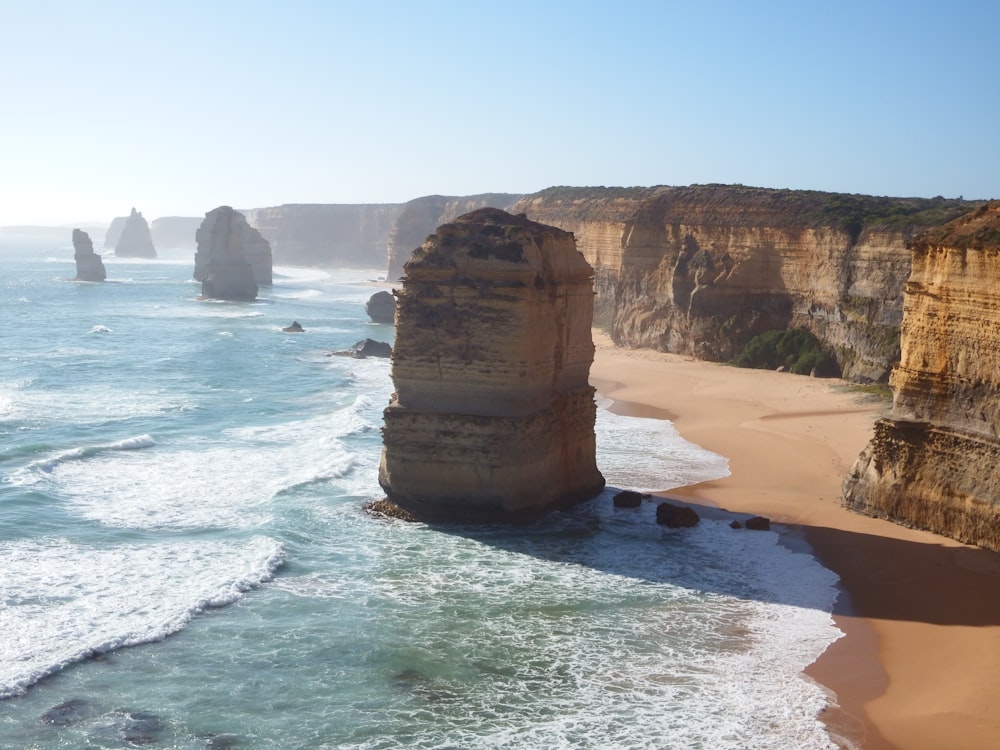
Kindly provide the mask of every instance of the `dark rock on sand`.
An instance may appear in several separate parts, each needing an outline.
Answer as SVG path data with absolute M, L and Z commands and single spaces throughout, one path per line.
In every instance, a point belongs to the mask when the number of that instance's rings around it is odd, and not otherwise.
M 745 523 L 746 528 L 752 530 L 770 530 L 771 527 L 769 518 L 759 516 L 755 516 L 747 520 Z

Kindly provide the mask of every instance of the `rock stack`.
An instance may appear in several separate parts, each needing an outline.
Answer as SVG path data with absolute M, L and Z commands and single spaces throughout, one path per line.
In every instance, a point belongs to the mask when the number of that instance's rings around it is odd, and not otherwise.
M 271 280 L 271 260 L 269 244 L 247 222 L 243 215 L 228 206 L 222 206 L 207 213 L 196 233 L 196 244 L 194 278 L 202 283 L 202 297 L 235 301 L 252 301 L 256 298 L 259 287 L 258 277 Z
M 911 243 L 912 271 L 905 288 L 901 341 L 901 360 L 890 378 L 895 400 L 889 417 L 876 422 L 874 436 L 845 481 L 843 501 L 848 508 L 939 533 L 1000 552 L 1000 441 L 1000 250 L 1000 200 L 924 234 Z
M 76 280 L 84 281 L 101 282 L 106 280 L 106 271 L 101 256 L 95 253 L 93 249 L 93 243 L 88 233 L 79 229 L 74 229 L 72 233 L 72 240 L 74 248 L 74 257 L 76 265 Z
M 122 257 L 155 258 L 157 254 L 153 244 L 148 224 L 141 214 L 133 207 L 122 229 L 121 234 L 115 246 L 115 256 Z
M 392 376 L 396 392 L 384 412 L 383 451 L 378 479 L 390 502 L 417 518 L 433 522 L 527 521 L 595 496 L 605 485 L 596 465 L 594 428 L 596 407 L 588 375 L 594 352 L 591 331 L 594 292 L 592 269 L 577 250 L 571 233 L 486 207 L 441 226 L 415 252 L 406 265 L 401 290 L 397 291 L 396 337 L 392 357 Z

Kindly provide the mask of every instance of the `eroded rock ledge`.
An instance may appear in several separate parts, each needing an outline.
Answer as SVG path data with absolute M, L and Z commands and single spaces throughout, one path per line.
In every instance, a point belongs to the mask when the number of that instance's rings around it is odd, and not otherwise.
M 905 289 L 900 362 L 890 378 L 895 398 L 890 416 L 876 423 L 874 438 L 857 461 L 845 483 L 843 502 L 849 508 L 1000 551 L 1000 477 L 995 470 L 1000 461 L 1000 291 L 1000 202 L 993 202 L 911 242 L 912 272 Z
M 437 522 L 525 521 L 593 497 L 605 484 L 596 464 L 594 427 L 596 408 L 588 371 L 592 362 L 593 270 L 576 248 L 573 234 L 486 207 L 441 226 L 415 252 L 406 265 L 401 291 L 397 291 L 397 329 L 392 358 L 392 376 L 396 391 L 384 413 L 383 450 L 379 480 L 389 500 L 420 519 Z

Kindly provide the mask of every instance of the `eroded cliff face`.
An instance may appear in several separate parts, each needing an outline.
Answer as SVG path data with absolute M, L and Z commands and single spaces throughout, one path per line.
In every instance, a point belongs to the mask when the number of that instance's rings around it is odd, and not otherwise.
M 275 264 L 318 266 L 328 268 L 384 268 L 386 248 L 390 231 L 402 210 L 402 204 L 287 204 L 282 206 L 253 209 L 246 212 L 248 223 L 270 242 Z
M 72 233 L 72 241 L 74 248 L 74 258 L 76 266 L 76 280 L 98 282 L 106 280 L 106 271 L 101 256 L 94 252 L 93 243 L 88 233 L 79 229 L 74 229 Z
M 244 216 L 228 206 L 221 206 L 207 213 L 196 233 L 196 244 L 194 278 L 202 283 L 202 297 L 206 298 L 236 301 L 252 301 L 256 298 L 260 283 L 270 284 L 272 271 L 269 245 L 256 230 L 249 226 Z
M 594 349 L 591 333 L 593 303 L 592 270 L 575 247 L 572 234 L 494 209 L 480 209 L 441 227 L 420 246 L 407 263 L 401 289 L 397 291 L 396 337 L 392 357 L 392 377 L 396 391 L 384 413 L 384 449 L 378 478 L 390 501 L 417 517 L 431 521 L 522 521 L 588 499 L 603 489 L 604 481 L 596 466 L 594 389 L 588 383 Z
M 505 209 L 522 196 L 512 194 L 492 193 L 461 197 L 434 195 L 417 198 L 406 203 L 394 224 L 387 241 L 388 268 L 386 279 L 395 281 L 402 277 L 405 263 L 424 240 L 438 226 L 452 221 L 459 216 L 484 207 Z
M 598 313 L 618 345 L 653 348 L 718 361 L 730 360 L 753 336 L 770 329 L 808 328 L 830 347 L 847 379 L 884 381 L 898 353 L 898 331 L 902 316 L 902 288 L 910 267 L 906 243 L 914 232 L 963 211 L 970 205 L 960 201 L 880 198 L 731 186 L 635 188 L 553 188 L 520 200 L 510 210 L 526 212 L 530 218 L 574 232 L 581 251 L 595 269 Z
M 927 232 L 912 243 L 912 272 L 905 289 L 900 363 L 891 376 L 894 398 L 891 416 L 876 423 L 874 438 L 855 464 L 844 486 L 844 504 L 857 511 L 925 529 L 1000 551 L 1000 476 L 995 472 L 1000 460 L 1000 252 L 1000 202 L 994 202 L 935 231 Z

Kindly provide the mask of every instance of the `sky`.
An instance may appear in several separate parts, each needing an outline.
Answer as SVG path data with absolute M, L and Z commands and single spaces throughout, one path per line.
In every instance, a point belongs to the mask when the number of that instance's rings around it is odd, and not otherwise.
M 494 0 L 196 0 L 0 0 L 0 224 L 103 224 L 135 207 L 149 220 L 164 216 L 200 216 L 222 204 L 244 209 L 292 203 L 399 203 L 430 194 L 530 193 L 552 186 L 642 186 L 717 183 L 895 196 L 1000 198 L 1000 88 L 996 43 L 1000 6 L 996 0 L 840 0 L 829 2 L 762 0 Z

